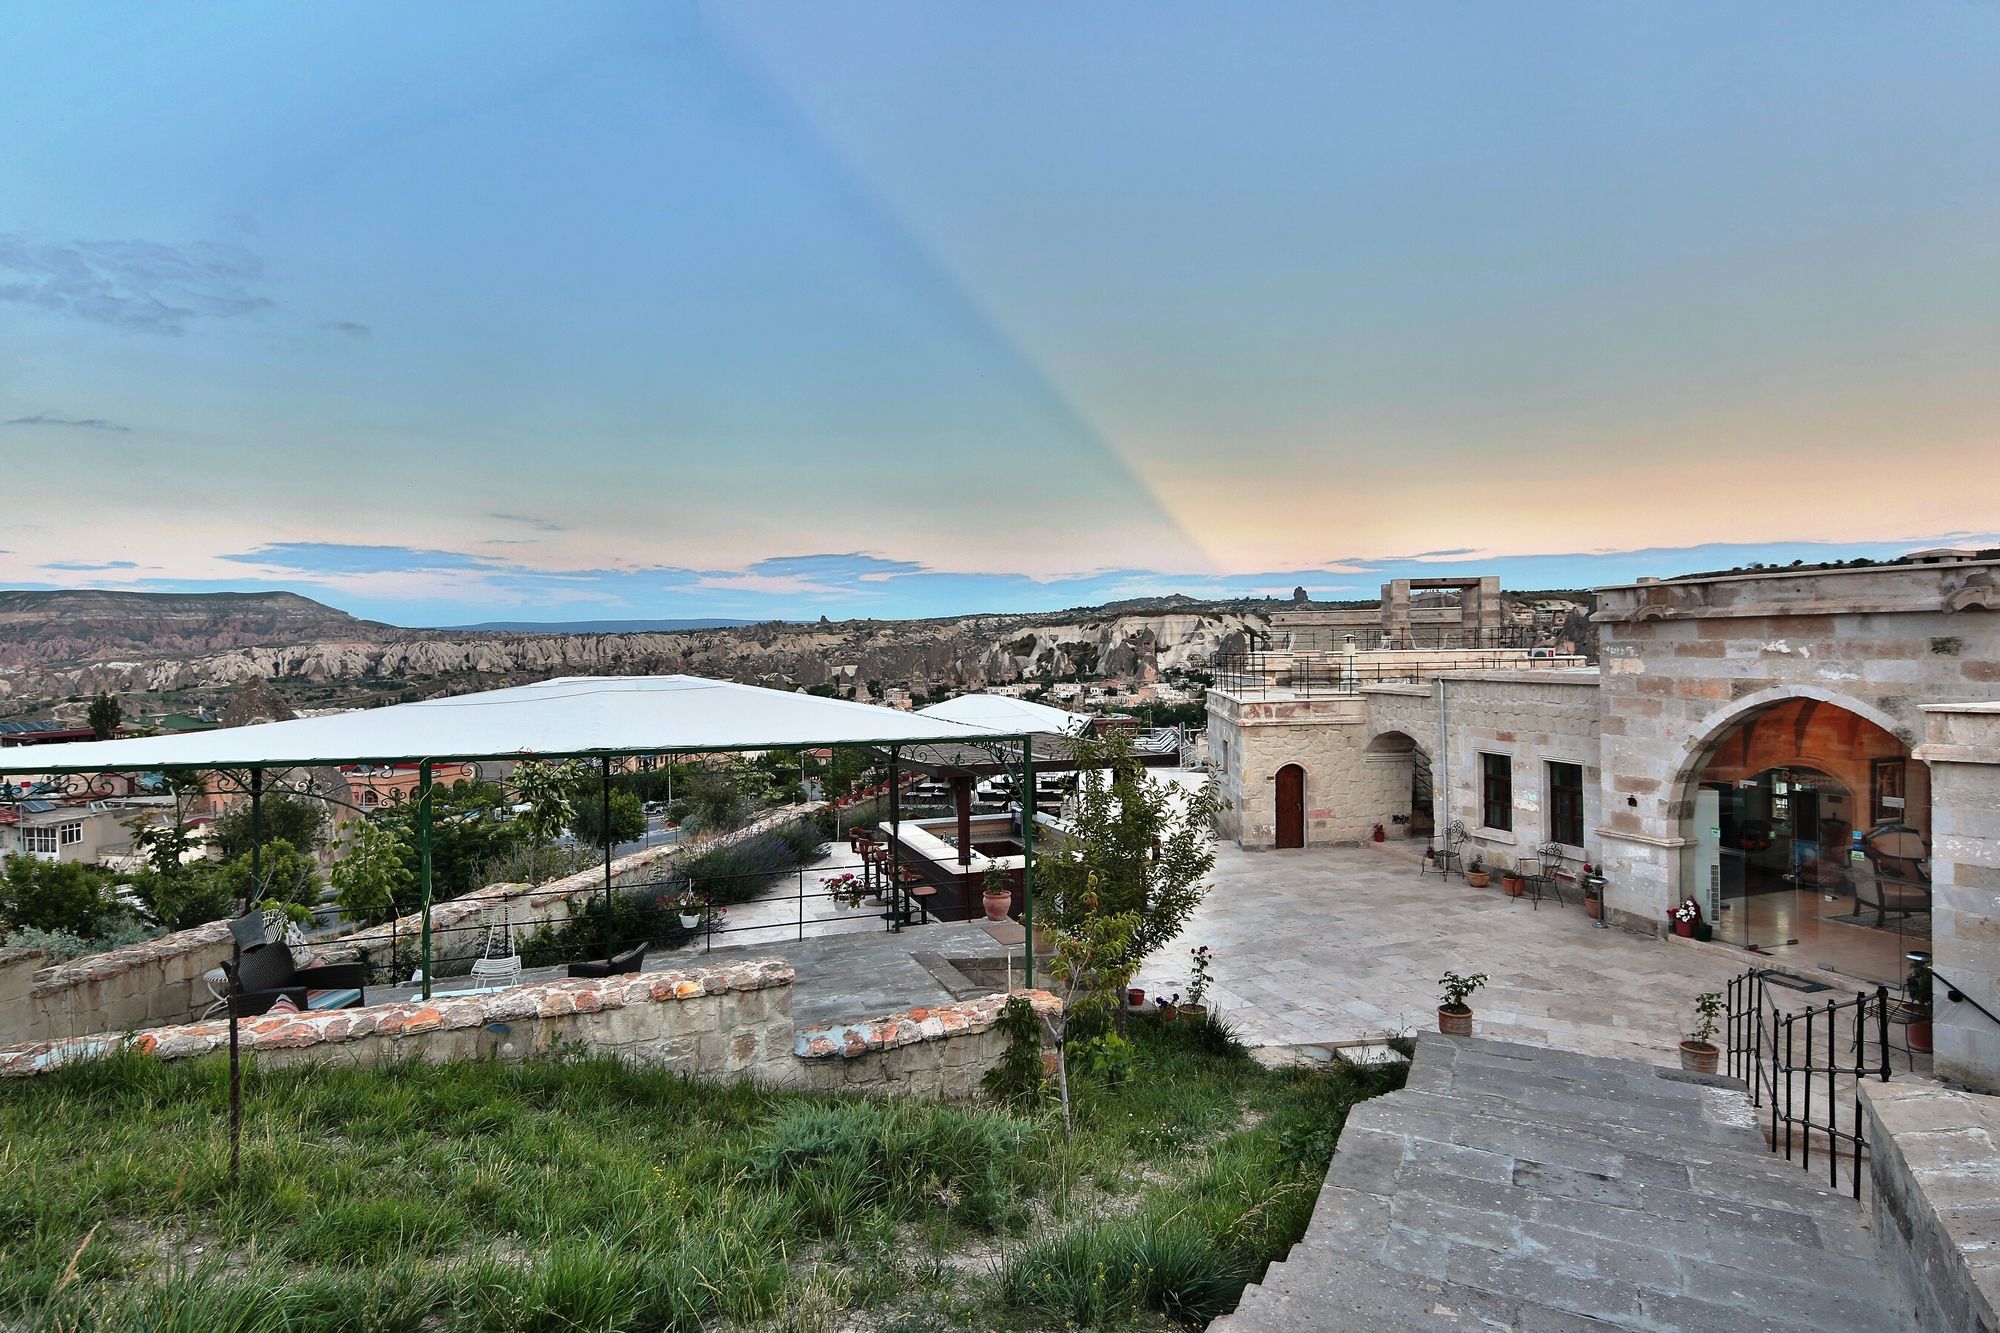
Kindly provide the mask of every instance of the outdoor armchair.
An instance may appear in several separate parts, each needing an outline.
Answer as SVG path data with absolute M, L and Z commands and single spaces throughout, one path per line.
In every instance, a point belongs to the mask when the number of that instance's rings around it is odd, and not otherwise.
M 340 1009 L 365 1004 L 365 965 L 359 962 L 318 965 L 300 969 L 289 946 L 282 940 L 274 940 L 240 952 L 240 961 L 223 965 L 238 1015 L 258 1015 L 267 1012 L 280 996 L 289 995 L 300 1011 Z
M 640 972 L 649 944 L 642 942 L 626 952 L 613 956 L 607 960 L 589 960 L 568 965 L 567 976 L 573 979 L 595 979 Z

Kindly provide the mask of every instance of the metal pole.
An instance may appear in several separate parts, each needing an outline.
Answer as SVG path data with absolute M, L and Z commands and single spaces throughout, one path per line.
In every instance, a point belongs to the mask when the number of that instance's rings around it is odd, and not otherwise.
M 610 779 L 610 756 L 603 756 L 601 760 L 601 780 L 600 829 L 603 846 L 603 873 L 604 877 L 603 898 L 605 957 L 607 961 L 614 956 L 612 916 L 612 850 L 609 783 Z
M 1035 783 L 1032 736 L 1023 736 L 1023 765 L 1024 787 L 1022 835 L 1023 851 L 1023 922 L 1025 937 L 1024 987 L 1032 989 L 1034 985 L 1033 865 L 1034 855 L 1034 797 Z
M 891 744 L 889 751 L 889 798 L 890 904 L 891 930 L 899 932 L 903 924 L 903 905 L 900 872 L 900 791 L 899 747 Z
M 230 1177 L 232 1185 L 238 1182 L 240 1171 L 241 1094 L 238 993 L 240 988 L 241 940 L 232 930 L 232 973 L 228 1011 L 229 1022 L 230 1136 Z M 261 819 L 262 769 L 251 769 L 250 793 L 252 845 L 251 850 L 251 885 L 241 914 L 248 916 L 261 874 Z
M 432 844 L 432 763 L 427 758 L 419 764 L 418 833 L 421 893 L 421 997 L 428 1002 L 432 993 L 432 905 L 433 883 Z

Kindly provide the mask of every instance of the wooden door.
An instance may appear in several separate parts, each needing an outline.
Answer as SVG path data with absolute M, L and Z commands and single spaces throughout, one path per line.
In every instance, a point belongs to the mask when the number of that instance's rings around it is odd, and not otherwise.
M 1305 772 L 1300 766 L 1294 764 L 1281 767 L 1276 776 L 1276 847 L 1281 848 L 1302 848 L 1305 844 Z

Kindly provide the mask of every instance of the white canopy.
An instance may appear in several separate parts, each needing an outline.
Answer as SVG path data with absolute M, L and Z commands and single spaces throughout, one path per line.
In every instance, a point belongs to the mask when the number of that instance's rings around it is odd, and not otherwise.
M 264 768 L 431 759 L 497 759 L 765 749 L 846 744 L 975 743 L 1023 735 L 1025 727 L 996 727 L 853 702 L 681 675 L 624 677 L 568 677 L 517 687 L 319 717 L 178 735 L 0 749 L 0 771 L 31 773 L 142 771 L 176 768 Z
M 1080 736 L 1092 726 L 1092 717 L 1043 704 L 1003 695 L 984 693 L 964 695 L 917 710 L 919 716 L 945 720 L 1011 735 L 1038 734 L 1065 736 Z

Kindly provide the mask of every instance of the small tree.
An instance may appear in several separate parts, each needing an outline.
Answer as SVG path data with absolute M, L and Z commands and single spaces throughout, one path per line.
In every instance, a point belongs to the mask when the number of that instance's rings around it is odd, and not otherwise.
M 575 821 L 574 795 L 582 779 L 582 768 L 573 761 L 552 762 L 526 759 L 518 765 L 513 776 L 514 788 L 521 802 L 528 807 L 519 817 L 531 840 L 530 878 L 539 882 L 536 874 L 542 849 Z
M 1135 921 L 1119 964 L 1133 971 L 1141 960 L 1179 934 L 1205 894 L 1204 880 L 1215 862 L 1213 827 L 1220 791 L 1214 778 L 1193 791 L 1151 778 L 1138 761 L 1130 733 L 1115 730 L 1103 738 L 1084 736 L 1071 741 L 1079 778 L 1076 814 L 1069 833 L 1046 850 L 1038 847 L 1035 868 L 1038 904 L 1057 928 L 1074 932 L 1095 914 L 1131 915 Z
M 586 796 L 576 801 L 576 812 L 571 831 L 579 840 L 601 848 L 632 842 L 644 836 L 646 831 L 646 818 L 639 796 L 629 791 L 613 789 L 608 798 L 610 820 L 608 837 L 604 823 L 603 802 Z
M 72 862 L 43 861 L 37 858 L 10 855 L 5 859 L 4 874 L 0 874 L 0 927 L 64 932 L 88 939 L 102 934 L 107 923 L 121 912 L 107 872 Z
M 371 926 L 396 916 L 399 904 L 409 893 L 416 882 L 407 847 L 390 828 L 363 819 L 351 825 L 340 856 L 329 873 L 338 906 L 348 918 Z
M 285 841 L 302 854 L 312 855 L 321 844 L 326 816 L 319 803 L 279 793 L 272 793 L 261 798 L 258 830 L 254 830 L 250 806 L 245 802 L 214 820 L 213 835 L 227 860 L 249 853 L 260 832 L 262 842 Z
M 110 738 L 116 733 L 123 721 L 122 707 L 116 697 L 108 692 L 99 692 L 92 700 L 88 708 L 86 719 L 94 738 L 101 740 Z
M 1139 926 L 1138 912 L 1103 913 L 1092 891 L 1095 880 L 1088 881 L 1078 904 L 1083 910 L 1079 927 L 1053 932 L 1054 954 L 1047 962 L 1061 1005 L 1059 1013 L 1043 1018 L 1057 1051 L 1057 1079 L 1066 1137 L 1074 1133 L 1068 1062 L 1073 1034 L 1094 1045 L 1095 1062 L 1111 1071 L 1129 1065 L 1129 1051 L 1123 1039 L 1111 1030 L 1111 1021 L 1135 967 L 1132 940 Z

